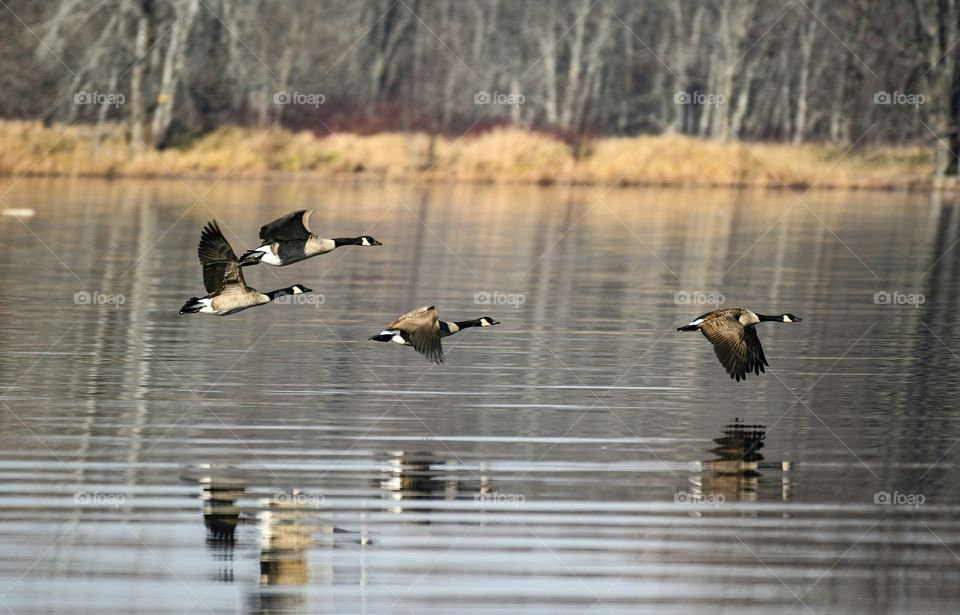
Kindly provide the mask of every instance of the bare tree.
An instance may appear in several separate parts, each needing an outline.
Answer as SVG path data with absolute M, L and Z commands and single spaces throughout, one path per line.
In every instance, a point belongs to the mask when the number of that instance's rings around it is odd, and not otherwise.
M 838 144 L 923 142 L 934 144 L 938 174 L 956 175 L 960 138 L 960 3 L 956 0 L 911 0 L 905 3 L 877 3 L 866 0 L 769 0 L 555 0 L 550 2 L 490 0 L 328 0 L 278 3 L 261 0 L 55 0 L 45 3 L 8 0 L 9 11 L 0 11 L 0 116 L 41 118 L 45 121 L 126 122 L 134 149 L 144 142 L 159 148 L 226 124 L 283 125 L 294 129 L 402 130 L 457 133 L 477 123 L 517 123 L 551 129 L 577 143 L 585 134 L 655 133 L 672 129 L 712 139 L 777 139 L 798 143 L 820 141 Z M 290 90 L 324 95 L 324 105 L 275 104 L 274 93 Z M 127 95 L 125 105 L 80 104 L 73 94 L 90 91 Z M 484 91 L 523 95 L 523 104 L 473 104 L 472 95 Z M 704 96 L 674 98 L 679 92 Z M 38 109 L 32 100 L 50 101 Z
M 174 5 L 175 12 L 168 36 L 169 40 L 164 58 L 157 99 L 152 121 L 152 142 L 155 147 L 162 148 L 167 144 L 168 131 L 172 121 L 177 92 L 184 66 L 188 43 L 188 37 L 199 8 L 199 0 L 178 0 Z

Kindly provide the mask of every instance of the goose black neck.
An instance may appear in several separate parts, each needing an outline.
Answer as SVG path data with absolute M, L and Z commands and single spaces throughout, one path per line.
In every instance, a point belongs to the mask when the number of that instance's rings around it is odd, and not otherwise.
M 362 237 L 354 237 L 352 238 L 334 238 L 334 247 L 338 247 L 350 245 L 362 245 Z
M 468 328 L 470 327 L 481 326 L 481 319 L 472 319 L 474 320 L 459 321 L 455 321 L 455 325 L 460 329 Z
M 285 288 L 276 290 L 264 293 L 269 297 L 271 301 L 275 300 L 280 297 L 291 295 L 295 294 L 293 286 Z
M 783 315 L 769 315 L 757 314 L 758 319 L 762 322 L 764 321 L 779 322 L 783 321 Z

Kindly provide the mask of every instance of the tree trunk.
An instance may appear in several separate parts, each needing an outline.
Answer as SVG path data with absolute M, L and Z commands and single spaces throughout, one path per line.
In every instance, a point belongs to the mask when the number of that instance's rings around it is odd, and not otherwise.
M 576 21 L 572 35 L 570 45 L 566 87 L 560 119 L 561 127 L 569 129 L 574 125 L 576 102 L 582 87 L 581 77 L 585 34 L 588 17 L 591 8 L 590 0 L 581 0 L 581 10 L 578 10 L 575 17 Z
M 182 73 L 189 33 L 199 7 L 199 0 L 180 0 L 176 5 L 176 20 L 170 29 L 169 36 L 170 40 L 164 60 L 158 97 L 152 123 L 152 143 L 155 148 L 162 149 L 168 142 L 168 132 L 172 120 L 177 88 Z
M 135 64 L 131 67 L 129 120 L 131 132 L 130 149 L 136 151 L 142 149 L 144 142 L 143 132 L 146 115 L 145 103 L 144 80 L 145 57 L 148 47 L 150 15 L 152 11 L 151 0 L 143 0 L 137 3 L 135 0 L 127 3 L 133 10 L 136 22 L 136 32 L 134 46 Z
M 958 53 L 956 40 L 960 29 L 960 8 L 955 1 L 932 1 L 916 0 L 915 5 L 920 33 L 924 35 L 924 44 L 928 68 L 924 76 L 930 92 L 928 99 L 930 103 L 931 126 L 936 135 L 934 165 L 935 177 L 954 176 L 958 175 L 958 162 L 957 157 L 960 153 L 960 135 L 957 130 L 960 119 L 960 77 L 958 73 Z
M 797 90 L 796 112 L 794 124 L 793 143 L 798 146 L 804 141 L 807 129 L 809 85 L 812 59 L 812 52 L 817 32 L 818 18 L 812 13 L 818 9 L 815 2 L 810 3 L 807 22 L 801 26 L 799 34 L 800 59 L 799 76 Z
M 98 110 L 97 120 L 94 139 L 94 153 L 98 152 L 101 144 L 103 127 L 107 117 L 111 105 L 107 98 L 100 106 Z M 111 71 L 111 75 L 108 84 L 108 90 L 112 95 L 116 95 L 118 76 L 118 70 L 115 65 Z

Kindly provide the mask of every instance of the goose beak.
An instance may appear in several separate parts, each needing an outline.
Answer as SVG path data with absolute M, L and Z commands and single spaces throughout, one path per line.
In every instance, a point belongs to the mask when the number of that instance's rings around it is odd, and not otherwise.
M 375 246 L 381 246 L 383 245 L 382 242 L 375 240 L 373 240 L 372 245 Z
M 802 322 L 802 320 L 800 317 L 796 317 L 796 316 L 792 318 L 792 322 L 796 323 L 798 322 Z

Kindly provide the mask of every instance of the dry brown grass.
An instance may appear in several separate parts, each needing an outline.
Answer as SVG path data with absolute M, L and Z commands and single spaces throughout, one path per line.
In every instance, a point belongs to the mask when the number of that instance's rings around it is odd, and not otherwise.
M 583 146 L 580 158 L 576 160 L 569 145 L 550 136 L 507 127 L 458 139 L 439 137 L 433 141 L 425 134 L 384 133 L 370 136 L 340 134 L 322 138 L 306 132 L 294 133 L 284 130 L 263 131 L 233 127 L 222 128 L 199 139 L 183 149 L 169 149 L 162 152 L 131 150 L 124 126 L 108 125 L 102 130 L 100 146 L 95 146 L 95 128 L 88 125 L 46 127 L 37 122 L 0 121 L 0 176 L 38 175 L 160 177 L 227 176 L 244 179 L 276 174 L 308 174 L 326 176 L 375 175 L 386 180 L 408 180 L 419 177 L 434 181 L 619 184 L 624 185 L 688 186 L 810 187 L 872 189 L 927 187 L 931 184 L 932 158 L 926 147 L 878 147 L 850 152 L 820 145 L 718 143 L 677 135 L 598 138 Z

